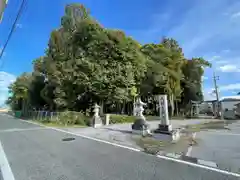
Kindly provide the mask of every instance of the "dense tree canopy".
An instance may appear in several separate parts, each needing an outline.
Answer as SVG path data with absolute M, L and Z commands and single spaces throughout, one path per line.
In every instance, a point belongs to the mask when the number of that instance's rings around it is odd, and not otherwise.
M 61 20 L 61 27 L 52 31 L 45 54 L 37 59 L 33 60 L 34 71 L 30 74 L 25 73 L 18 78 L 9 88 L 13 95 L 7 102 L 14 109 L 47 109 L 53 111 L 64 110 L 87 111 L 95 101 L 99 103 L 104 107 L 103 111 L 120 112 L 124 111 L 129 113 L 136 96 L 141 96 L 146 100 L 154 99 L 153 96 L 157 94 L 167 94 L 172 115 L 180 110 L 176 107 L 184 107 L 192 101 L 201 101 L 203 97 L 201 87 L 201 81 L 204 71 L 204 67 L 211 66 L 208 62 L 201 58 L 186 59 L 182 50 L 176 40 L 169 38 L 163 38 L 159 44 L 147 44 L 141 45 L 136 41 L 126 35 L 123 31 L 105 28 L 90 16 L 89 12 L 84 6 L 77 4 L 71 4 L 66 6 L 64 15 Z

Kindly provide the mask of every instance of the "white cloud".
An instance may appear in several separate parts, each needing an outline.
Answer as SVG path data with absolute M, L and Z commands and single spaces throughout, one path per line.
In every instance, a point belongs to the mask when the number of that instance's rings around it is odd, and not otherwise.
M 229 84 L 224 86 L 220 86 L 220 88 L 218 88 L 222 91 L 229 91 L 240 90 L 240 83 L 237 83 L 233 84 Z
M 16 28 L 22 29 L 21 28 L 24 26 L 22 24 L 18 23 L 17 25 L 16 23 Z
M 219 60 L 215 62 L 216 64 L 220 65 L 229 63 L 229 61 L 223 60 Z
M 222 53 L 229 53 L 231 51 L 228 49 L 224 49 L 226 50 L 222 50 Z
M 231 19 L 240 18 L 240 11 L 238 12 L 236 12 L 231 15 Z
M 224 85 L 219 87 L 219 92 L 222 92 L 219 94 L 224 94 L 224 92 L 230 92 L 232 94 L 237 94 L 240 90 L 240 83 L 234 83 L 236 84 L 232 84 Z M 204 97 L 204 100 L 207 101 L 216 100 L 216 96 L 214 92 L 216 90 L 212 88 L 207 88 L 209 89 L 204 89 L 203 93 Z
M 205 101 L 209 101 L 216 100 L 216 97 L 214 93 L 213 94 L 213 89 L 205 89 L 203 92 L 204 99 Z
M 210 79 L 206 76 L 202 76 L 202 82 L 203 80 L 207 80 Z
M 216 56 L 213 56 L 207 60 L 211 62 L 221 58 L 222 57 L 218 55 L 214 55 Z
M 8 86 L 16 80 L 16 77 L 12 74 L 2 71 L 0 71 L 0 107 L 3 103 L 4 104 L 5 101 L 8 97 Z
M 219 69 L 220 71 L 225 72 L 240 72 L 240 67 L 239 67 L 236 65 L 231 64 L 227 64 L 227 65 L 220 66 Z

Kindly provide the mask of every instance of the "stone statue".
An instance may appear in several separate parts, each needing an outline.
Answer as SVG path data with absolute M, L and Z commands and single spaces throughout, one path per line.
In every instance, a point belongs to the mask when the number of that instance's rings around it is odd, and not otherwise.
M 97 103 L 95 103 L 93 113 L 94 111 L 94 115 L 95 117 L 99 117 L 99 112 L 100 108 L 99 104 L 98 106 Z
M 140 98 L 138 98 L 135 103 L 136 121 L 135 119 L 134 125 L 133 123 L 132 126 L 132 130 L 143 131 L 145 131 L 149 129 L 149 125 L 147 123 L 145 118 L 143 114 L 144 110 L 144 105 L 145 107 L 146 103 L 143 103 Z
M 145 104 L 147 103 L 143 103 L 139 97 L 135 103 L 135 108 L 136 116 L 144 117 L 145 118 L 143 115 L 144 108 L 142 107 L 147 105 Z

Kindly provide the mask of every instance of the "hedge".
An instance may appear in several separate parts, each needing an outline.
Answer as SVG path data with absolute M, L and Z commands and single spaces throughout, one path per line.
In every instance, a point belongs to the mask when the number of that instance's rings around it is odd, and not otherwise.
M 131 123 L 135 121 L 135 117 L 133 116 L 124 115 L 110 114 L 110 118 L 109 123 L 111 124 L 126 123 Z

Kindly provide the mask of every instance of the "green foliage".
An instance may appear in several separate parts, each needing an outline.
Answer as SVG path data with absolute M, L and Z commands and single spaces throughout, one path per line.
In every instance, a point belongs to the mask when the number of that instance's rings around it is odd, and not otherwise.
M 109 123 L 111 124 L 126 123 L 130 123 L 134 122 L 135 118 L 134 116 L 120 115 L 112 114 L 110 115 L 110 119 Z
M 74 125 L 74 124 L 86 126 L 87 125 L 89 125 L 89 118 L 88 118 L 85 116 L 83 114 L 70 111 L 64 111 L 66 112 L 61 112 L 59 116 L 58 115 L 58 120 L 56 122 L 63 125 Z
M 123 31 L 105 28 L 90 16 L 89 10 L 80 4 L 70 4 L 66 6 L 64 15 L 61 19 L 61 27 L 52 31 L 45 54 L 37 59 L 33 60 L 33 73 L 21 75 L 8 89 L 14 95 L 6 101 L 11 106 L 13 110 L 32 109 L 56 111 L 67 111 L 61 115 L 60 119 L 61 124 L 74 124 L 77 122 L 81 124 L 88 124 L 91 122 L 84 117 L 80 118 L 76 117 L 68 111 L 82 111 L 87 114 L 95 102 L 103 105 L 102 110 L 116 109 L 120 112 L 125 111 L 130 115 L 133 103 L 137 96 L 142 96 L 147 100 L 158 94 L 168 94 L 171 115 L 180 110 L 176 107 L 186 107 L 192 100 L 200 102 L 203 98 L 201 87 L 201 78 L 204 72 L 204 67 L 211 67 L 211 64 L 202 58 L 194 58 L 187 60 L 184 56 L 183 51 L 176 40 L 169 38 L 164 38 L 157 44 L 150 43 L 142 45 L 130 37 L 127 36 Z M 133 121 L 130 116 L 118 117 L 111 122 Z M 152 102 L 153 106 L 148 110 L 152 114 L 156 112 L 154 108 L 154 102 Z
M 46 111 L 41 111 L 37 112 L 33 112 L 32 116 L 29 118 L 32 118 L 34 120 L 39 121 L 43 123 L 52 123 L 58 125 L 66 126 L 67 125 L 74 125 L 89 126 L 90 124 L 90 117 L 86 116 L 80 112 L 67 111 L 55 113 L 53 113 Z

